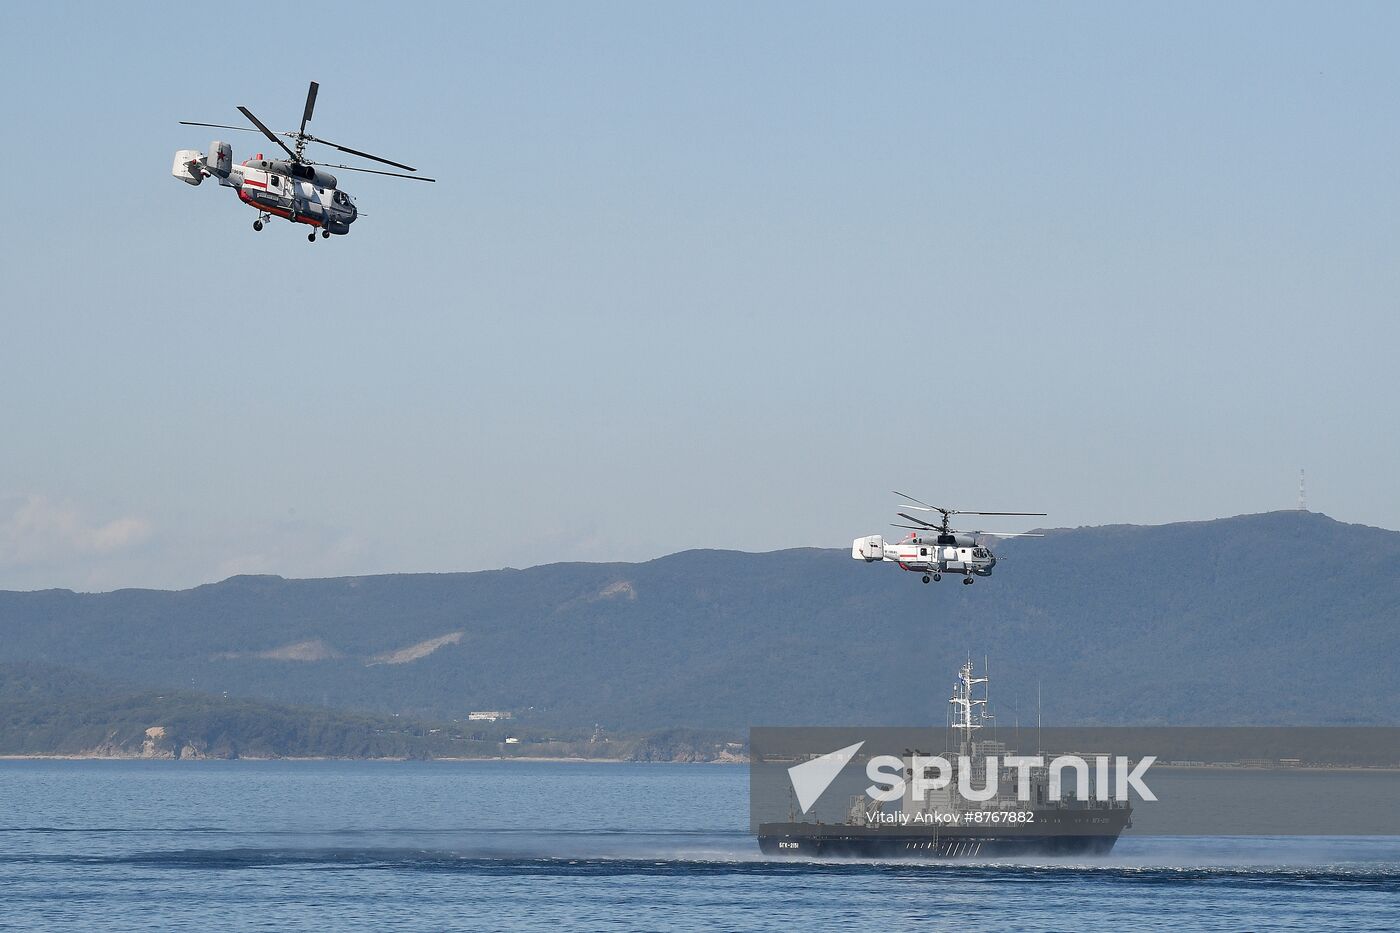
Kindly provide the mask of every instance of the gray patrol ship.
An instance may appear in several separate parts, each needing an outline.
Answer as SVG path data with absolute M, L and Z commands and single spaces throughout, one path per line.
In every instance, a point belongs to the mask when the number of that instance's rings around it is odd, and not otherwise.
M 1018 799 L 1016 769 L 1004 765 L 1007 755 L 1017 754 L 1000 741 L 977 739 L 977 732 L 990 717 L 986 707 L 986 677 L 974 677 L 970 659 L 962 668 L 950 702 L 953 712 L 951 727 L 957 739 L 957 755 L 965 756 L 974 772 L 968 776 L 972 787 L 987 786 L 986 764 L 995 755 L 999 771 L 996 796 L 984 801 L 968 801 L 952 790 L 958 786 L 958 757 L 948 756 L 954 773 L 948 787 L 914 796 L 914 751 L 903 755 L 905 787 L 898 811 L 863 795 L 852 796 L 844 823 L 799 820 L 796 812 L 789 812 L 787 821 L 760 823 L 757 837 L 763 854 L 778 856 L 844 856 L 886 858 L 1004 858 L 1008 857 L 1102 855 L 1111 851 L 1122 831 L 1131 826 L 1131 805 L 1125 800 L 1051 799 L 1048 769 L 1044 766 L 1029 770 L 1030 800 Z M 981 698 L 973 696 L 976 686 L 983 685 Z

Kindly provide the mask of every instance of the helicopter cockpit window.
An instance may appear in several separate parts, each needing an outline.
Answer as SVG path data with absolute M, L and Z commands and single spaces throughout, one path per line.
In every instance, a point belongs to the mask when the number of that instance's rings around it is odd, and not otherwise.
M 973 558 L 984 559 L 989 555 L 986 549 L 980 547 L 973 550 Z
M 335 195 L 335 202 L 340 205 L 344 206 L 348 200 L 344 192 L 338 190 Z

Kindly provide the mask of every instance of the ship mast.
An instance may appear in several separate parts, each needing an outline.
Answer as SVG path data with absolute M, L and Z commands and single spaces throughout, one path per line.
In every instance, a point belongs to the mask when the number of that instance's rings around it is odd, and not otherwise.
M 974 698 L 973 689 L 976 684 L 988 684 L 988 677 L 973 677 L 973 664 L 970 657 L 960 670 L 959 679 L 955 685 L 953 695 L 949 701 L 953 708 L 953 728 L 960 733 L 960 754 L 971 755 L 973 730 L 982 728 L 981 721 L 990 717 L 985 708 L 988 702 L 985 690 L 983 698 Z

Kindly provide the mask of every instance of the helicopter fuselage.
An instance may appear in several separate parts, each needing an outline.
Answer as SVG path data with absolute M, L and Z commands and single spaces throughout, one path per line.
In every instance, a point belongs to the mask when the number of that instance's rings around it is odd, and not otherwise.
M 960 574 L 970 578 L 977 576 L 990 576 L 997 560 L 991 550 L 965 535 L 912 535 L 898 543 L 886 542 L 880 534 L 855 539 L 852 546 L 852 558 L 868 562 L 885 561 L 896 563 L 903 570 L 927 575 Z
M 263 216 L 274 216 L 322 229 L 331 234 L 346 235 L 358 215 L 354 200 L 349 194 L 338 188 L 336 178 L 328 173 L 284 160 L 267 160 L 260 154 L 239 164 L 232 164 L 228 144 L 212 142 L 208 157 L 192 150 L 183 150 L 176 154 L 172 175 L 196 186 L 206 177 L 215 177 L 221 186 L 232 187 L 241 201 L 259 212 L 259 230 Z
M 326 187 L 315 180 L 304 180 L 275 170 L 252 167 L 263 160 L 248 160 L 231 173 L 231 179 L 238 177 L 237 192 L 240 200 L 259 211 L 296 222 L 324 228 L 335 234 L 346 235 L 358 212 L 349 194 L 334 187 Z

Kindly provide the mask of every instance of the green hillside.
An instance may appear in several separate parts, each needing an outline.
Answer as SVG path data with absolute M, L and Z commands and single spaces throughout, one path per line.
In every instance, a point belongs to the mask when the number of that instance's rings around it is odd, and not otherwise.
M 571 757 L 679 761 L 713 760 L 743 751 L 734 744 L 743 737 L 672 729 L 643 735 L 595 734 L 586 730 L 541 729 L 522 722 L 424 722 L 391 715 L 360 714 L 314 707 L 290 706 L 193 692 L 144 689 L 107 681 L 78 670 L 30 663 L 0 664 L 0 755 L 59 755 L 185 759 L 319 757 L 344 758 L 534 757 Z

